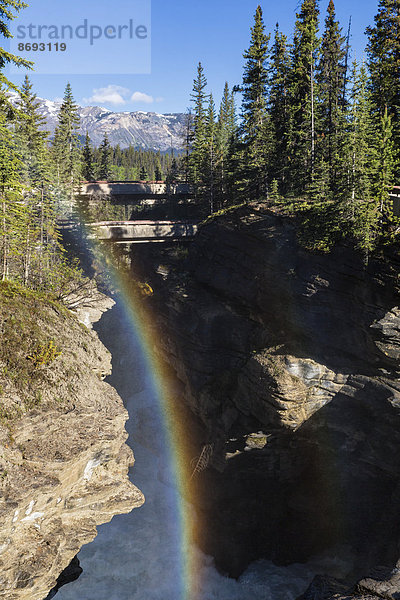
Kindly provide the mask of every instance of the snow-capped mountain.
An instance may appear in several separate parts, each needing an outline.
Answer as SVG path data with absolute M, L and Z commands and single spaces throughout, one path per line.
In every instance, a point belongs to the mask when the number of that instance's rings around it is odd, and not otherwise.
M 90 106 L 86 107 L 79 107 L 79 115 L 81 120 L 79 132 L 83 138 L 88 131 L 93 145 L 99 146 L 106 132 L 112 146 L 119 144 L 122 149 L 131 145 L 137 148 L 168 151 L 171 147 L 178 151 L 183 148 L 183 136 L 185 115 L 181 113 L 163 115 L 153 112 L 138 111 L 134 112 L 114 112 L 98 106 Z M 45 129 L 50 132 L 51 137 L 57 125 L 57 115 L 62 103 L 39 98 L 40 106 L 39 111 L 46 119 Z M 17 94 L 11 93 L 11 100 L 14 104 L 17 99 Z

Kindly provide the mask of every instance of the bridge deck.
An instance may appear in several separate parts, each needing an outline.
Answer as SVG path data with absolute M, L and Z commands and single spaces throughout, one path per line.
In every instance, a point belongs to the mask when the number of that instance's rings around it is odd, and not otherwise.
M 88 236 L 103 241 L 117 243 L 135 243 L 158 242 L 186 240 L 192 239 L 197 233 L 197 223 L 178 221 L 155 221 L 144 220 L 140 221 L 106 221 L 88 224 L 89 229 L 92 233 Z

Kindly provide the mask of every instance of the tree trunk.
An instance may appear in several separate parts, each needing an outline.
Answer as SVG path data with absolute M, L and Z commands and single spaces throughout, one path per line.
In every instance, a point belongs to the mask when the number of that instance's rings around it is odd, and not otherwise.
M 311 47 L 311 74 L 310 72 L 311 78 L 311 180 L 314 181 L 315 157 L 315 126 L 314 103 L 314 79 L 313 56 L 313 52 Z
M 2 212 L 3 246 L 2 251 L 2 281 L 6 280 L 7 275 L 8 265 L 8 256 L 7 237 L 6 214 L 6 202 L 5 197 L 4 186 L 3 186 Z
M 24 265 L 24 285 L 27 285 L 29 280 L 30 268 L 30 263 L 31 259 L 30 254 L 30 227 L 29 222 L 27 227 L 26 242 L 25 252 Z

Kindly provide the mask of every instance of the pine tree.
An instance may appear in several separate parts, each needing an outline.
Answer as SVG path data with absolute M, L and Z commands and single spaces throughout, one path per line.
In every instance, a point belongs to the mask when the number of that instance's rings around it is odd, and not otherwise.
M 50 160 L 47 144 L 48 132 L 42 130 L 46 122 L 39 112 L 40 103 L 32 90 L 32 85 L 26 76 L 20 92 L 15 130 L 15 143 L 20 157 L 21 171 L 21 181 L 25 185 L 24 204 L 26 220 L 25 238 L 21 246 L 24 250 L 21 254 L 23 281 L 25 285 L 42 282 L 43 269 L 51 240 L 54 235 L 55 209 L 51 188 L 52 181 L 51 177 Z
M 163 179 L 161 168 L 161 165 L 158 161 L 155 167 L 155 180 L 158 181 L 162 181 Z
M 122 165 L 122 151 L 119 144 L 118 144 L 114 147 L 113 151 L 113 155 L 112 160 L 113 158 L 113 164 L 120 166 Z
M 139 177 L 140 181 L 147 181 L 148 175 L 146 170 L 144 166 L 142 165 L 140 169 L 140 172 Z
M 215 208 L 215 181 L 216 159 L 216 121 L 214 100 L 212 94 L 210 94 L 209 101 L 209 105 L 206 120 L 206 136 L 205 159 L 205 163 L 204 167 L 206 191 L 208 197 L 210 213 L 213 213 Z
M 86 132 L 85 145 L 82 152 L 83 159 L 82 164 L 82 174 L 85 181 L 95 181 L 93 148 L 92 150 L 90 137 L 88 132 Z
M 237 129 L 236 122 L 236 115 L 234 95 L 229 89 L 227 81 L 225 84 L 217 122 L 215 134 L 216 156 L 216 195 L 219 205 L 222 206 L 228 201 L 230 156 L 234 148 Z
M 353 61 L 351 77 L 352 87 L 351 91 L 348 121 L 349 122 L 348 151 L 343 151 L 343 171 L 347 170 L 347 179 L 348 183 L 347 190 L 342 195 L 349 198 L 353 201 L 368 202 L 372 196 L 372 183 L 374 176 L 374 167 L 376 163 L 375 142 L 377 134 L 372 114 L 372 101 L 370 92 L 368 88 L 368 76 L 364 62 L 358 67 L 357 61 Z
M 350 78 L 351 88 L 348 111 L 348 134 L 340 150 L 341 162 L 340 168 L 342 173 L 340 194 L 341 200 L 341 220 L 348 225 L 347 229 L 356 238 L 359 248 L 363 251 L 366 263 L 370 252 L 373 250 L 378 235 L 379 219 L 379 213 L 377 203 L 373 191 L 373 185 L 377 178 L 376 149 L 376 128 L 372 114 L 372 103 L 368 83 L 367 71 L 364 62 L 359 69 L 357 62 L 354 60 Z
M 25 227 L 26 223 L 25 210 L 25 206 L 20 200 L 21 187 L 20 178 L 20 170 L 21 164 L 20 157 L 15 148 L 13 137 L 7 121 L 5 112 L 0 109 L 0 233 L 1 255 L 1 275 L 2 281 L 9 277 L 10 269 L 10 260 L 16 253 L 20 252 L 21 246 L 21 242 L 24 238 Z
M 273 131 L 273 149 L 271 161 L 271 167 L 272 179 L 278 183 L 278 186 L 284 194 L 288 187 L 289 172 L 288 137 L 288 126 L 290 117 L 289 108 L 289 90 L 290 56 L 288 50 L 286 35 L 280 33 L 278 23 L 275 30 L 274 43 L 271 50 L 271 57 L 269 71 L 269 89 L 270 87 L 268 108 L 271 119 L 271 123 Z
M 193 117 L 191 109 L 189 108 L 186 113 L 185 116 L 183 132 L 183 148 L 184 152 L 183 161 L 183 166 L 184 180 L 187 184 L 191 178 L 191 160 L 190 156 L 192 144 L 193 136 Z
M 273 179 L 271 183 L 270 198 L 272 201 L 273 202 L 274 202 L 280 199 L 278 183 L 278 181 L 277 179 Z
M 107 133 L 105 133 L 102 142 L 100 146 L 100 156 L 99 175 L 99 179 L 103 181 L 109 181 L 111 173 L 112 155 L 112 149 L 109 142 L 108 138 Z
M 265 34 L 262 9 L 258 5 L 254 19 L 254 25 L 251 29 L 251 39 L 249 48 L 243 55 L 246 61 L 244 69 L 242 89 L 242 124 L 241 128 L 242 156 L 242 177 L 247 200 L 251 195 L 259 199 L 266 191 L 268 148 L 267 135 L 268 131 L 267 100 L 267 87 L 268 75 L 266 62 L 268 51 L 269 35 Z
M 171 182 L 175 182 L 178 180 L 179 170 L 178 164 L 176 159 L 175 156 L 172 160 L 169 172 L 169 177 Z
M 393 139 L 393 129 L 392 120 L 386 108 L 384 113 L 381 118 L 378 132 L 377 147 L 377 171 L 376 194 L 380 213 L 382 216 L 384 224 L 391 223 L 393 220 L 392 202 L 390 200 L 389 193 L 394 183 L 394 173 L 396 166 L 396 162 Z
M 236 129 L 236 114 L 234 96 L 233 92 L 230 91 L 228 82 L 225 82 L 218 118 L 218 142 L 222 152 L 226 156 L 228 152 L 232 137 L 235 133 Z
M 304 0 L 300 11 L 297 15 L 292 50 L 292 67 L 290 77 L 290 116 L 289 145 L 291 180 L 294 193 L 301 194 L 314 185 L 315 167 L 315 109 L 316 87 L 315 75 L 317 55 L 319 46 L 318 31 L 318 20 L 319 12 L 317 0 Z
M 41 216 L 45 214 L 43 194 L 38 194 L 30 188 L 31 182 L 21 182 L 21 172 L 24 172 L 19 150 L 20 140 L 13 131 L 7 118 L 7 103 L 1 104 L 6 110 L 0 110 L 0 235 L 1 261 L 1 273 L 2 279 L 16 279 L 27 286 L 31 277 L 32 265 L 41 261 L 43 252 L 40 242 L 42 230 L 40 228 Z
M 192 149 L 190 157 L 190 171 L 191 181 L 195 186 L 196 194 L 201 196 L 205 178 L 204 170 L 205 166 L 206 138 L 206 111 L 205 104 L 207 97 L 205 90 L 207 83 L 201 63 L 199 61 L 197 72 L 197 77 L 194 81 L 193 86 L 193 91 L 191 95 L 191 99 L 194 105 L 193 112 L 193 130 L 191 147 Z
M 342 35 L 340 26 L 336 19 L 334 1 L 330 0 L 328 7 L 328 12 L 325 23 L 325 30 L 322 38 L 320 58 L 316 77 L 318 84 L 318 136 L 319 142 L 315 159 L 326 165 L 326 172 L 328 176 L 327 191 L 335 198 L 339 189 L 338 172 L 339 150 L 342 144 L 341 137 L 345 128 L 345 117 L 343 109 L 345 78 L 346 39 Z
M 32 85 L 27 75 L 20 90 L 20 96 L 18 103 L 17 123 L 15 128 L 16 142 L 20 156 L 21 156 L 22 176 L 24 182 L 34 184 L 41 183 L 48 175 L 49 166 L 46 142 L 49 133 L 43 130 L 46 120 L 39 112 L 40 103 L 32 90 Z
M 53 146 L 53 154 L 56 173 L 56 180 L 58 185 L 62 184 L 66 185 L 71 195 L 75 186 L 79 179 L 80 171 L 80 158 L 79 143 L 77 134 L 77 130 L 80 121 L 77 106 L 74 101 L 70 84 L 68 83 L 66 87 L 63 101 L 58 116 L 58 125 L 55 131 Z
M 9 29 L 9 22 L 15 19 L 17 15 L 14 13 L 19 13 L 22 9 L 27 7 L 27 4 L 19 0 L 3 0 L 1 3 L 0 13 L 1 17 L 0 22 L 0 35 L 7 39 L 11 39 L 12 35 Z M 28 69 L 32 69 L 33 62 L 14 55 L 2 48 L 0 48 L 0 85 L 18 91 L 17 87 L 12 83 L 8 79 L 4 74 L 3 71 L 6 66 L 13 64 L 18 67 L 24 67 Z M 8 102 L 4 97 L 3 102 Z
M 367 49 L 369 60 L 368 65 L 371 77 L 371 86 L 372 100 L 377 109 L 380 118 L 384 116 L 386 110 L 392 120 L 393 128 L 393 140 L 395 148 L 400 148 L 400 0 L 380 0 L 378 12 L 375 18 L 375 26 L 366 28 L 369 39 Z M 400 169 L 398 164 L 395 173 L 396 177 L 400 178 Z

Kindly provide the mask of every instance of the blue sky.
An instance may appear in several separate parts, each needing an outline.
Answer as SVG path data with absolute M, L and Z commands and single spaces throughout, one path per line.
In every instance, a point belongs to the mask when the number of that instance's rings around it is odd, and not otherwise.
M 62 97 L 66 82 L 70 81 L 76 101 L 81 104 L 97 104 L 116 111 L 146 110 L 163 113 L 185 111 L 189 104 L 189 97 L 198 61 L 203 63 L 210 88 L 218 103 L 225 80 L 231 85 L 240 83 L 243 65 L 242 53 L 249 43 L 249 36 L 257 1 L 246 0 L 116 0 L 112 2 L 101 0 L 51 0 L 31 0 L 31 6 L 11 25 L 15 36 L 13 43 L 32 40 L 16 40 L 16 27 L 30 23 L 71 23 L 75 26 L 88 18 L 88 26 L 110 26 L 111 37 L 117 37 L 118 25 L 131 21 L 131 39 L 121 39 L 129 34 L 127 28 L 122 33 L 119 40 L 105 39 L 95 40 L 92 45 L 87 39 L 85 47 L 79 39 L 66 40 L 69 53 L 43 52 L 40 58 L 42 72 L 45 54 L 52 63 L 53 74 L 30 74 L 37 95 L 53 100 Z M 348 18 L 352 15 L 352 39 L 353 55 L 362 56 L 366 41 L 364 33 L 366 26 L 372 23 L 377 9 L 377 0 L 336 0 L 336 10 L 343 28 L 347 30 Z M 267 29 L 272 32 L 277 21 L 287 35 L 291 35 L 299 3 L 294 0 L 269 1 L 261 2 Z M 13 81 L 20 84 L 25 72 L 10 75 Z M 329 0 L 323 0 L 320 4 L 322 21 Z M 137 25 L 147 27 L 145 40 L 143 27 L 139 31 L 139 38 L 134 36 Z M 28 58 L 34 56 L 33 52 L 19 52 Z M 79 69 L 85 74 L 76 74 Z

